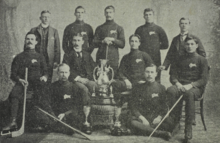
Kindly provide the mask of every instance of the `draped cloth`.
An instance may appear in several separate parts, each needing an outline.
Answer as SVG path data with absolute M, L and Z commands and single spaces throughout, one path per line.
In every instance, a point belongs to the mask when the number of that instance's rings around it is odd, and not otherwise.
M 21 0 L 1 0 L 0 3 L 0 32 L 1 30 L 0 39 L 0 90 L 0 102 L 6 100 L 8 97 L 11 90 L 13 86 L 13 82 L 10 79 L 10 69 L 13 58 L 13 54 L 14 55 L 20 52 L 18 45 L 18 30 L 16 25 L 17 21 L 16 16 L 17 7 L 19 4 Z

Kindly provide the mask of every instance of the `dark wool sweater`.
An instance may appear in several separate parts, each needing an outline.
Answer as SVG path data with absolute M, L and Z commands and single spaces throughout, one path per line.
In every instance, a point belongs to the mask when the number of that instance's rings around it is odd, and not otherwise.
M 16 82 L 19 82 L 19 78 L 22 79 L 26 78 L 25 77 L 25 69 L 27 66 L 28 70 L 28 81 L 30 81 L 39 80 L 42 75 L 47 76 L 47 66 L 45 60 L 45 59 L 42 55 L 38 53 L 34 50 L 30 49 L 26 49 L 25 51 L 17 55 L 14 59 L 12 63 L 11 70 L 11 79 Z
M 153 63 L 152 59 L 151 58 L 147 53 L 137 50 L 131 50 L 131 52 L 123 57 L 121 61 L 121 63 L 119 69 L 119 78 L 121 78 L 123 80 L 127 79 L 133 83 L 136 83 L 141 80 L 144 80 L 144 72 L 146 67 Z
M 166 104 L 166 91 L 164 86 L 156 82 L 151 83 L 147 82 L 145 83 L 135 87 L 132 92 L 132 97 L 130 102 L 132 114 L 138 118 L 141 114 L 143 116 L 151 123 L 158 115 L 163 116 L 165 115 L 168 110 L 168 108 Z
M 199 87 L 197 88 L 203 87 L 206 85 L 208 78 L 208 64 L 207 60 L 203 57 L 197 54 L 198 53 L 194 53 L 192 54 L 187 54 L 183 56 L 179 57 L 178 61 L 177 59 L 175 63 L 176 64 L 171 65 L 170 74 L 170 80 L 172 84 L 176 84 L 174 83 L 179 82 L 184 85 L 187 84 L 191 84 L 195 87 Z
M 79 101 L 78 94 L 78 90 L 79 90 L 77 86 L 71 82 L 67 81 L 57 81 L 53 83 L 52 84 L 50 88 L 51 97 L 52 101 L 52 106 L 55 112 L 62 113 L 69 111 L 73 109 L 78 106 L 81 102 Z
M 105 23 L 97 27 L 96 31 L 95 32 L 94 40 L 93 40 L 95 47 L 99 48 L 97 52 L 96 59 L 97 62 L 100 59 L 106 59 L 106 49 L 107 45 L 101 42 L 107 37 L 111 37 L 116 39 L 115 40 L 112 45 L 109 45 L 108 48 L 108 55 L 107 55 L 109 62 L 108 62 L 111 66 L 115 67 L 118 66 L 119 62 L 119 55 L 118 48 L 124 49 L 125 43 L 124 29 L 113 21 L 106 21 Z
M 92 27 L 88 24 L 83 22 L 84 21 L 75 21 L 75 22 L 67 26 L 64 31 L 63 40 L 63 44 L 62 44 L 64 52 L 67 53 L 68 53 L 72 50 L 73 44 L 72 46 L 73 34 L 76 33 L 81 33 L 83 35 L 84 43 L 82 47 L 84 48 L 82 49 L 90 53 L 94 50 L 93 49 L 91 45 L 92 45 L 93 35 L 93 31 Z
M 141 26 L 136 29 L 135 34 L 138 34 L 141 38 L 141 44 L 139 49 L 142 51 L 147 52 L 151 57 L 154 62 L 157 66 L 161 65 L 161 62 L 160 49 L 167 49 L 169 45 L 167 36 L 165 32 L 160 26 L 153 24 L 155 23 L 148 24 L 150 23 L 146 23 L 146 24 Z

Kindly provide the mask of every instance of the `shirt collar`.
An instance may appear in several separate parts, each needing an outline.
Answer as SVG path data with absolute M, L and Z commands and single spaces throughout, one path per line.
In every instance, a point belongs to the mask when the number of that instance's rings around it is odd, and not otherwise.
M 46 25 L 46 24 L 41 23 L 41 27 L 44 28 L 48 28 L 49 26 L 49 24 Z
M 180 35 L 183 36 L 187 35 L 188 33 L 188 31 L 187 31 L 183 33 L 180 32 Z

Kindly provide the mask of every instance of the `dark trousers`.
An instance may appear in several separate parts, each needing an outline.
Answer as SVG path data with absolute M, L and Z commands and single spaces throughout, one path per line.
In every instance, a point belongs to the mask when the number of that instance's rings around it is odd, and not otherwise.
M 26 116 L 30 115 L 31 119 L 37 120 L 37 119 L 42 117 L 43 121 L 44 119 L 48 119 L 42 112 L 42 114 L 35 109 L 34 106 L 38 106 L 44 110 L 45 110 L 50 113 L 53 114 L 53 112 L 50 105 L 50 100 L 48 94 L 47 88 L 47 84 L 45 82 L 37 81 L 29 81 L 28 90 L 32 90 L 33 92 L 33 96 L 29 99 L 25 100 L 27 101 L 26 111 Z M 11 117 L 13 118 L 17 118 L 18 114 L 19 113 L 23 111 L 24 93 L 24 87 L 22 84 L 18 83 L 16 83 L 12 90 L 12 91 L 9 97 L 11 104 Z M 49 121 L 45 121 L 45 124 L 49 123 L 47 122 Z M 38 112 L 35 112 L 36 111 Z M 39 115 L 40 114 L 42 115 Z
M 190 125 L 195 117 L 195 99 L 197 99 L 201 97 L 203 92 L 204 91 L 198 88 L 192 88 L 184 93 L 178 90 L 177 86 L 174 85 L 170 87 L 167 90 L 168 103 L 170 108 L 172 107 L 182 94 L 184 95 L 183 98 L 177 105 L 173 110 L 170 115 L 175 118 L 177 122 L 181 119 L 180 118 L 182 110 L 182 102 L 184 99 L 186 103 L 185 107 L 186 117 L 185 123 Z
M 131 122 L 130 128 L 133 130 L 135 134 L 140 135 L 150 135 L 152 133 L 154 129 L 157 125 L 151 125 L 153 124 L 148 125 L 144 125 L 141 120 L 133 116 L 132 116 L 131 120 L 130 124 Z M 173 119 L 171 117 L 167 117 L 163 122 L 158 129 L 159 130 L 172 132 L 173 128 L 174 128 Z

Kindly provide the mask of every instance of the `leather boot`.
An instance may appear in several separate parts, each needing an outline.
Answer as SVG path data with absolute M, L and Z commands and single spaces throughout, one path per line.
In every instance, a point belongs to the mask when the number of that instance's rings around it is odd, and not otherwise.
M 158 137 L 160 137 L 168 141 L 169 140 L 170 140 L 172 136 L 170 132 L 157 130 L 157 131 L 154 132 L 153 136 Z
M 3 128 L 3 131 L 12 131 L 17 130 L 17 125 L 16 118 L 15 117 L 11 119 L 11 121 L 8 125 Z
M 192 139 L 192 125 L 190 124 L 186 124 L 185 127 L 185 138 L 186 142 L 189 142 L 190 139 Z

